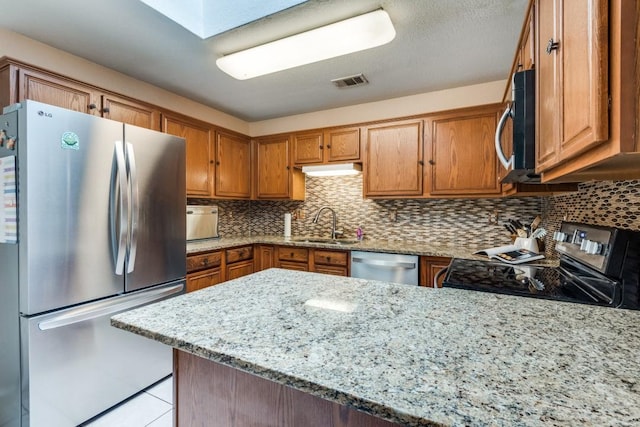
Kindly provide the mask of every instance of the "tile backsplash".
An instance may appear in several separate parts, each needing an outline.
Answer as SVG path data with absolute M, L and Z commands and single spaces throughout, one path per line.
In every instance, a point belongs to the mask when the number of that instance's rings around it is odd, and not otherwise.
M 627 181 L 600 181 L 580 184 L 578 192 L 543 198 L 542 202 L 543 218 L 542 226 L 546 228 L 550 233 L 558 229 L 562 220 L 588 223 L 595 225 L 609 226 L 636 231 L 640 231 L 640 180 L 629 180 Z M 545 241 L 548 253 L 555 245 L 549 234 Z
M 297 211 L 303 215 L 292 223 L 292 235 L 328 236 L 331 228 L 331 212 L 323 212 L 317 225 L 311 221 L 321 206 L 329 206 L 337 212 L 337 228 L 343 231 L 346 238 L 354 238 L 357 226 L 363 227 L 365 238 L 392 240 L 416 240 L 424 242 L 446 242 L 482 248 L 510 243 L 509 235 L 501 224 L 510 217 L 529 223 L 539 213 L 543 218 L 542 226 L 550 232 L 546 240 L 547 254 L 553 255 L 553 242 L 549 237 L 563 219 L 640 231 L 640 180 L 592 182 L 581 184 L 578 192 L 553 196 L 492 199 L 433 199 L 370 200 L 362 198 L 362 175 L 353 177 L 328 177 L 320 178 L 306 177 L 307 197 L 306 201 L 218 201 L 190 199 L 190 203 L 215 204 L 220 207 L 220 232 L 222 236 L 282 235 L 284 230 L 284 213 Z M 489 217 L 498 212 L 499 224 L 489 224 Z

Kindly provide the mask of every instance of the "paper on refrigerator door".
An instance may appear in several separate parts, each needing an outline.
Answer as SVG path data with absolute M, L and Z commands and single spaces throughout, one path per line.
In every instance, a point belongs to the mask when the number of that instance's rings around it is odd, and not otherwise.
M 0 159 L 0 243 L 17 243 L 17 203 L 16 180 L 16 175 L 15 156 L 9 156 Z

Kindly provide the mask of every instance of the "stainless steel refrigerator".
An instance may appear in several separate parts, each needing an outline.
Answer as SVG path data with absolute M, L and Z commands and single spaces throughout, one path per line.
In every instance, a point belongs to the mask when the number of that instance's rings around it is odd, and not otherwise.
M 109 320 L 113 314 L 184 292 L 186 270 L 185 223 L 185 145 L 181 138 L 27 100 L 19 108 L 0 116 L 0 210 L 0 400 L 0 426 L 72 426 L 83 422 L 170 374 L 172 369 L 172 349 L 159 343 L 110 327 Z

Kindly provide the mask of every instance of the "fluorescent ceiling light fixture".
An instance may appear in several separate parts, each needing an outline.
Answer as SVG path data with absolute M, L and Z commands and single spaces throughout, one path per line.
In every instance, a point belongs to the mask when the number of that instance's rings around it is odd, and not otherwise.
M 347 163 L 343 164 L 334 164 L 320 165 L 302 166 L 302 172 L 310 176 L 338 176 L 355 175 L 361 172 L 362 168 L 360 164 L 352 163 Z
M 216 63 L 221 70 L 237 79 L 242 80 L 248 79 L 360 51 L 386 44 L 395 38 L 395 30 L 387 12 L 383 10 L 378 10 L 271 42 L 219 58 Z
M 139 0 L 147 5 L 182 26 L 202 39 L 205 39 L 279 12 L 305 2 L 307 0 L 271 0 L 265 1 L 245 0 Z

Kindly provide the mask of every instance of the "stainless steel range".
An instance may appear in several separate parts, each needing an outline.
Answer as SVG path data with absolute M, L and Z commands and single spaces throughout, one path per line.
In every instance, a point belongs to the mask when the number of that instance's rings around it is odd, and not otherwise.
M 560 260 L 559 267 L 544 267 L 532 265 L 521 265 L 513 266 L 493 261 L 454 259 L 448 268 L 443 285 L 449 287 L 572 302 L 633 309 L 640 309 L 639 293 L 640 233 L 627 230 L 569 222 L 563 222 L 559 231 L 555 232 L 556 247 Z

